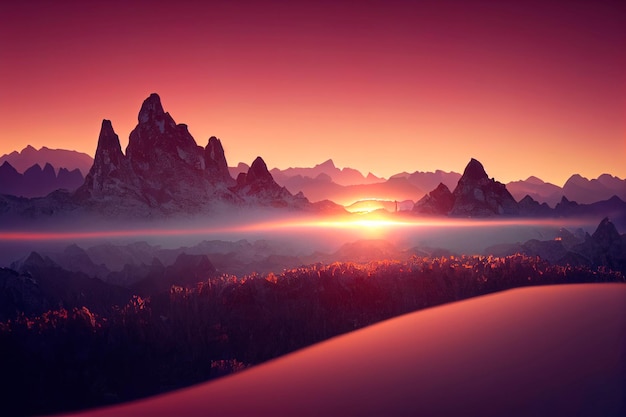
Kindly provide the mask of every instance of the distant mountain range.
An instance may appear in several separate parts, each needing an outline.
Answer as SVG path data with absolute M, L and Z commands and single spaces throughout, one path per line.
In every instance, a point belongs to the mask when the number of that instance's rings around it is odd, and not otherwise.
M 79 169 L 77 168 L 70 171 L 65 168 L 60 168 L 56 174 L 55 169 L 50 163 L 46 163 L 43 169 L 37 164 L 36 164 L 25 170 L 23 174 L 19 173 L 7 160 L 0 167 L 0 194 L 7 194 L 22 197 L 39 197 L 44 196 L 56 190 L 63 189 L 70 191 L 74 191 L 83 184 L 84 178 Z
M 366 176 L 352 168 L 337 168 L 331 159 L 310 168 L 268 169 L 262 158 L 258 157 L 251 166 L 241 163 L 236 167 L 228 167 L 221 141 L 212 136 L 205 147 L 198 146 L 184 124 L 176 124 L 171 116 L 163 110 L 159 95 L 153 94 L 144 101 L 139 113 L 137 126 L 131 133 L 125 153 L 121 150 L 119 139 L 110 121 L 103 121 L 95 157 L 73 151 L 31 147 L 0 157 L 0 194 L 27 197 L 42 197 L 58 189 L 66 189 L 66 193 L 52 193 L 49 201 L 41 200 L 34 202 L 2 197 L 8 211 L 51 211 L 82 209 L 93 210 L 112 216 L 123 214 L 155 216 L 179 213 L 198 213 L 232 205 L 283 208 L 302 210 L 341 210 L 331 202 L 360 209 L 377 201 L 380 208 L 398 207 L 402 210 L 416 203 L 413 212 L 420 214 L 443 214 L 457 216 L 513 215 L 559 215 L 575 211 L 573 204 L 589 205 L 615 197 L 626 201 L 626 180 L 606 174 L 590 180 L 575 174 L 561 187 L 532 176 L 522 181 L 514 181 L 505 185 L 489 179 L 478 161 L 472 160 L 463 174 L 442 171 L 428 172 L 399 173 L 386 180 L 370 173 Z M 88 172 L 83 181 L 82 172 Z
M 461 173 L 440 171 L 428 172 L 398 173 L 387 179 L 377 177 L 370 173 L 366 176 L 351 168 L 338 169 L 330 159 L 311 168 L 289 168 L 282 170 L 274 168 L 269 171 L 277 184 L 284 187 L 292 194 L 303 193 L 311 202 L 330 200 L 345 206 L 364 200 L 376 199 L 389 202 L 411 200 L 416 201 L 442 183 L 453 190 L 461 176 Z M 82 184 L 74 170 L 79 169 L 84 178 L 93 164 L 93 159 L 86 154 L 58 149 L 50 149 L 43 147 L 39 151 L 29 146 L 20 152 L 16 152 L 0 157 L 0 163 L 6 165 L 0 172 L 0 193 L 28 197 L 40 197 L 62 187 L 73 192 Z M 520 201 L 527 195 L 539 203 L 546 203 L 551 207 L 555 207 L 564 196 L 571 201 L 586 204 L 609 199 L 615 195 L 626 201 L 626 180 L 606 174 L 602 175 L 595 179 L 588 179 L 574 173 L 562 187 L 548 183 L 532 175 L 526 179 L 507 183 L 506 187 L 516 201 Z M 16 176 L 12 171 L 25 176 L 27 170 L 31 170 L 27 176 L 40 175 L 36 166 L 43 167 L 50 164 L 60 179 L 58 183 L 51 177 L 49 169 L 44 169 L 46 178 L 43 182 L 47 185 L 42 187 L 39 181 L 25 180 L 15 180 Z M 236 178 L 240 172 L 246 173 L 251 166 L 240 162 L 236 167 L 228 167 L 231 178 Z M 72 173 L 72 181 L 66 181 L 67 171 Z
M 231 207 L 266 207 L 316 211 L 341 209 L 331 203 L 312 204 L 301 194 L 294 195 L 274 181 L 261 157 L 256 158 L 246 173 L 239 173 L 236 180 L 230 176 L 223 148 L 219 139 L 211 136 L 206 147 L 199 147 L 184 124 L 176 124 L 173 118 L 163 110 L 159 95 L 153 94 L 144 101 L 139 113 L 137 125 L 130 135 L 126 153 L 122 152 L 119 139 L 109 120 L 103 120 L 93 163 L 82 185 L 73 192 L 54 192 L 43 198 L 31 200 L 13 198 L 6 196 L 0 197 L 0 212 L 30 217 L 44 215 L 92 212 L 111 218 L 156 218 L 164 216 L 196 214 L 227 210 Z M 11 171 L 10 165 L 5 165 L 5 171 Z
M 77 169 L 81 172 L 82 176 L 86 176 L 93 164 L 93 159 L 90 155 L 72 150 L 56 149 L 50 149 L 44 146 L 38 150 L 29 145 L 19 152 L 16 151 L 0 156 L 0 165 L 7 161 L 18 173 L 23 173 L 34 165 L 38 165 L 42 168 L 49 164 L 55 167 L 55 173 L 60 168 L 64 168 L 70 171 Z

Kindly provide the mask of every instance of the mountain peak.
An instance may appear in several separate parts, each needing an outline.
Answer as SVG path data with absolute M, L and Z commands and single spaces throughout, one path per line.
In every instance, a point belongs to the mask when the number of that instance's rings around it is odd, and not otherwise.
M 335 169 L 336 167 L 333 160 L 332 159 L 328 159 L 322 163 L 317 165 L 317 167 L 322 168 L 331 169 Z
M 97 148 L 96 152 L 95 159 L 98 159 L 99 154 L 106 150 L 107 153 L 122 154 L 121 147 L 118 135 L 114 131 L 111 121 L 103 118 L 99 135 Z
M 165 113 L 163 109 L 159 95 L 153 92 L 143 103 L 141 109 L 139 113 L 138 119 L 140 123 L 145 123 L 156 118 L 162 117 Z
M 204 151 L 205 169 L 210 178 L 217 181 L 225 181 L 228 183 L 232 183 L 232 178 L 229 172 L 225 155 L 220 139 L 214 136 L 211 136 Z
M 545 184 L 545 182 L 539 178 L 535 176 L 529 176 L 525 181 L 528 183 L 538 185 Z
M 262 158 L 259 155 L 254 161 L 250 167 L 247 174 L 247 182 L 249 183 L 259 181 L 266 181 L 268 180 L 273 181 L 273 178 L 267 168 L 266 164 Z
M 490 180 L 486 173 L 482 164 L 477 160 L 472 158 L 466 167 L 453 193 L 454 197 L 454 204 L 450 214 L 465 217 L 501 215 L 514 215 L 519 213 L 519 206 L 503 184 L 492 179 Z
M 489 178 L 485 171 L 483 165 L 477 160 L 472 157 L 465 169 L 462 177 L 467 179 L 478 180 Z

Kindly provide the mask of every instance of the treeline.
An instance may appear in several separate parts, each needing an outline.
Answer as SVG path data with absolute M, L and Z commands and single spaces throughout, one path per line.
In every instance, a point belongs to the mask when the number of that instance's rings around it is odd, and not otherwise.
M 413 258 L 407 262 L 383 261 L 362 265 L 350 263 L 320 264 L 288 270 L 279 275 L 235 277 L 225 276 L 198 283 L 195 288 L 171 287 L 169 291 L 146 299 L 135 296 L 124 307 L 117 307 L 107 316 L 96 315 L 86 308 L 60 309 L 32 317 L 24 315 L 0 324 L 0 362 L 4 415 L 26 415 L 51 413 L 119 402 L 167 391 L 227 374 L 329 338 L 397 315 L 440 304 L 512 288 L 535 285 L 601 282 L 626 282 L 622 274 L 611 270 L 556 266 L 534 257 L 515 255 L 503 258 L 485 257 Z

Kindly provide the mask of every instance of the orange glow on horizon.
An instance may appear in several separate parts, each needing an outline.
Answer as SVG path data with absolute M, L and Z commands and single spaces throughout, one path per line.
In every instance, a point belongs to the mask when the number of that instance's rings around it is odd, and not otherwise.
M 520 226 L 555 226 L 580 225 L 580 221 L 572 219 L 544 220 L 528 219 L 489 219 L 407 218 L 397 217 L 375 213 L 369 213 L 336 217 L 280 220 L 255 223 L 226 227 L 207 227 L 131 229 L 56 231 L 41 232 L 37 231 L 20 230 L 0 232 L 0 241 L 38 241 L 71 240 L 144 237 L 205 236 L 224 234 L 288 232 L 300 230 L 317 231 L 347 231 L 360 232 L 368 236 L 374 235 L 381 237 L 389 233 L 405 230 L 412 230 L 439 228 L 454 228 Z
M 624 13 L 620 2 L 587 2 L 584 8 L 575 2 L 497 2 L 493 7 L 473 2 L 394 2 L 393 8 L 382 2 L 365 2 L 356 7 L 349 2 L 246 2 L 246 8 L 235 2 L 186 2 L 185 7 L 171 8 L 167 3 L 139 1 L 112 7 L 100 1 L 76 9 L 72 2 L 56 2 L 54 7 L 36 7 L 30 2 L 4 2 L 0 19 L 0 38 L 12 40 L 0 44 L 0 112 L 3 116 L 4 140 L 0 141 L 0 155 L 30 146 L 79 150 L 94 155 L 101 119 L 110 119 L 124 150 L 142 102 L 152 92 L 160 93 L 164 107 L 178 123 L 185 123 L 198 144 L 204 147 L 212 134 L 222 139 L 229 164 L 248 163 L 260 154 L 270 168 L 311 167 L 331 157 L 338 167 L 349 167 L 384 178 L 403 172 L 443 170 L 461 172 L 472 156 L 482 161 L 489 175 L 504 183 L 535 176 L 560 186 L 574 173 L 593 179 L 603 173 L 626 177 L 624 129 Z

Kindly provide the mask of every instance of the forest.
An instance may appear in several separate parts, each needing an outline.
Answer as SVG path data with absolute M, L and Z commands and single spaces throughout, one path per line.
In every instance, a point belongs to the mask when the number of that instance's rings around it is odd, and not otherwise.
M 112 306 L 107 314 L 96 314 L 86 307 L 66 309 L 62 307 L 37 315 L 21 314 L 0 323 L 0 365 L 4 415 L 35 415 L 82 409 L 130 400 L 168 391 L 229 374 L 324 340 L 398 315 L 455 301 L 524 286 L 605 282 L 626 282 L 623 273 L 600 267 L 553 265 L 539 258 L 519 254 L 505 257 L 483 256 L 413 257 L 407 261 L 378 261 L 365 264 L 349 263 L 316 264 L 287 270 L 280 274 L 236 276 L 226 275 L 200 282 L 191 287 L 171 286 L 169 290 L 150 297 L 133 296 L 125 305 Z

